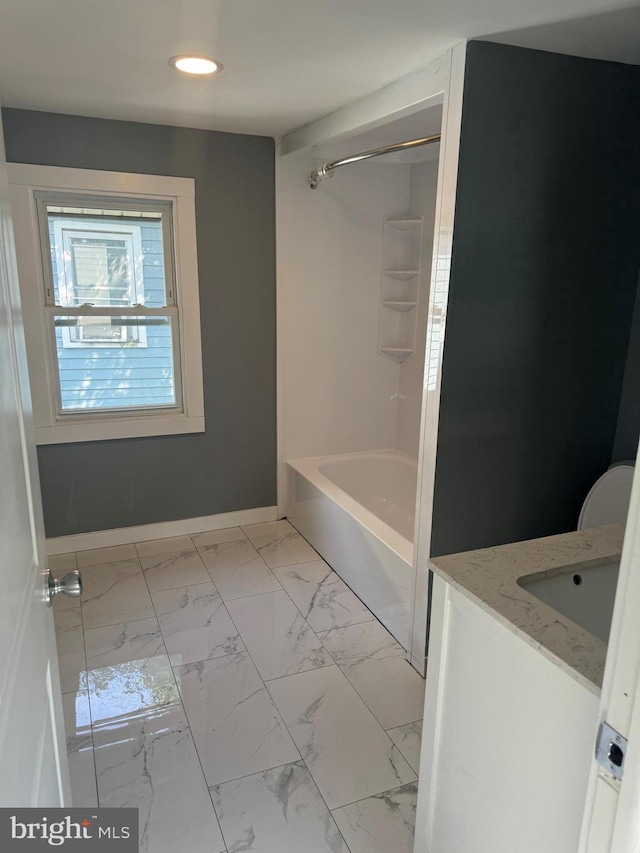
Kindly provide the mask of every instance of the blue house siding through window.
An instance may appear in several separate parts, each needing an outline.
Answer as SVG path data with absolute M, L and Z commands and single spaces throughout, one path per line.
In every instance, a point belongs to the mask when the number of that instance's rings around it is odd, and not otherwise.
M 92 345 L 85 342 L 71 346 L 63 340 L 63 329 L 56 328 L 56 336 L 62 405 L 62 409 L 152 406 L 173 405 L 175 401 L 171 329 L 168 325 L 147 325 L 141 340 L 124 343 Z M 140 224 L 140 235 L 142 246 L 142 269 L 144 304 L 148 307 L 160 307 L 166 304 L 165 295 L 162 226 L 160 222 L 146 221 Z M 54 245 L 55 217 L 49 216 L 50 242 Z M 52 252 L 53 280 L 57 281 L 56 257 Z

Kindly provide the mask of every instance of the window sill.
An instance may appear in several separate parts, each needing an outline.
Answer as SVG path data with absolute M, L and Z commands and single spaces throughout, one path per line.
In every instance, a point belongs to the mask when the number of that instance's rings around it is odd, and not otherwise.
M 168 435 L 175 435 L 202 432 L 206 431 L 204 417 L 190 417 L 183 415 L 130 417 L 99 420 L 57 424 L 53 426 L 35 427 L 36 445 L 45 445 L 88 442 Z

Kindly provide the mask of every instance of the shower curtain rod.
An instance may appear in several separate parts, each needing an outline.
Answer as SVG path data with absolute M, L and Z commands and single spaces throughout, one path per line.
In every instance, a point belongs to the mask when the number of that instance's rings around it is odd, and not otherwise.
M 374 149 L 342 159 L 327 163 L 310 173 L 309 180 L 311 189 L 316 189 L 322 180 L 333 176 L 335 169 L 353 163 L 390 153 L 405 150 L 440 141 L 440 134 L 389 145 Z

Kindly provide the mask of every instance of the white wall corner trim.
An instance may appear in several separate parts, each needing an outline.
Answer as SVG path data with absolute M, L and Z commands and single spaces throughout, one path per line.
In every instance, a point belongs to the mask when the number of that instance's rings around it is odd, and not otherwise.
M 48 556 L 152 540 L 197 533 L 277 520 L 277 510 L 276 506 L 268 506 L 171 521 L 50 538 L 46 542 Z

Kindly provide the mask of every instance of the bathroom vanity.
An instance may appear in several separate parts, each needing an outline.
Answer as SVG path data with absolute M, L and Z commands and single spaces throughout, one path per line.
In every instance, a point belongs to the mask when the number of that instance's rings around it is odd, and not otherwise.
M 590 763 L 598 726 L 598 707 L 624 529 L 619 524 L 433 559 L 434 581 L 415 853 L 449 853 L 456 850 L 478 853 L 577 853 Z

